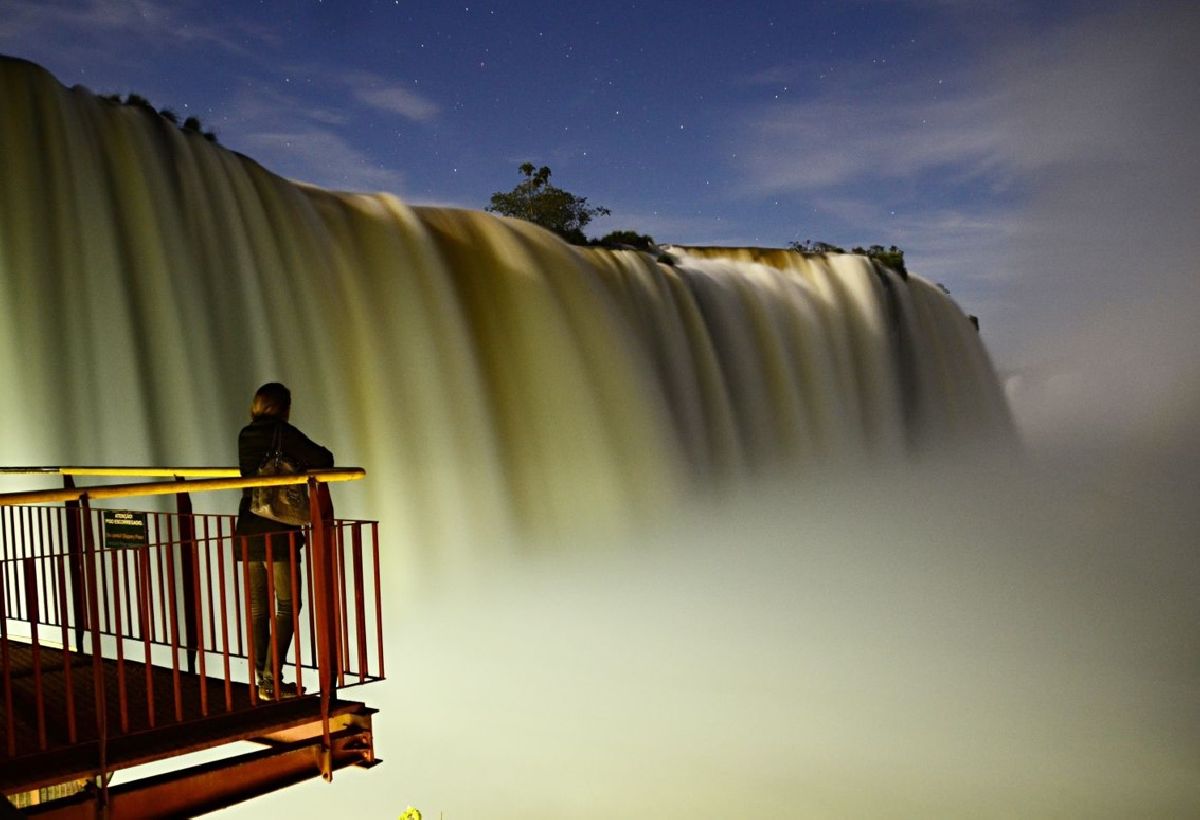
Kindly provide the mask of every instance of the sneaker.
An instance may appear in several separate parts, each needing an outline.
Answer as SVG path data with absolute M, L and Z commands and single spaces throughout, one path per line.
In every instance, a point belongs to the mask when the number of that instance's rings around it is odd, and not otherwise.
M 294 684 L 285 682 L 280 683 L 277 687 L 271 679 L 264 679 L 258 683 L 258 699 L 267 701 L 297 697 L 301 693 Z

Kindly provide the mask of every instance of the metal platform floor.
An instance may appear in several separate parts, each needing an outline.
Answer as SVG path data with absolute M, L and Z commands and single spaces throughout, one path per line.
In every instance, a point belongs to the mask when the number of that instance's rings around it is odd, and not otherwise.
M 0 704 L 0 794 L 11 794 L 118 770 L 242 740 L 286 744 L 291 730 L 300 739 L 312 736 L 311 726 L 322 721 L 320 698 L 314 694 L 272 702 L 251 703 L 250 688 L 244 683 L 231 683 L 227 689 L 225 680 L 151 665 L 148 685 L 146 664 L 127 661 L 103 660 L 106 737 L 101 743 L 91 656 L 70 652 L 70 675 L 65 672 L 63 650 L 39 646 L 42 705 L 37 704 L 36 669 L 31 645 L 7 640 L 13 704 Z M 335 729 L 345 728 L 349 716 L 366 715 L 368 740 L 370 710 L 359 702 L 335 700 L 329 712 Z M 121 676 L 126 693 L 126 704 L 140 704 L 141 710 L 128 709 L 122 727 Z M 70 700 L 75 714 L 75 736 L 72 740 L 68 719 Z M 207 703 L 207 714 L 201 709 L 203 689 Z M 367 753 L 362 763 L 375 762 Z M 146 698 L 148 688 L 153 690 L 153 698 Z M 178 675 L 179 698 L 174 684 Z

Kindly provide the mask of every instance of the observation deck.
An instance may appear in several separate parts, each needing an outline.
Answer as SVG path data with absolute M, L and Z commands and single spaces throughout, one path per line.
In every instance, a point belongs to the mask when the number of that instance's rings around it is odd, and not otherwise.
M 330 469 L 294 476 L 242 478 L 236 468 L 136 468 L 0 468 L 0 479 L 22 476 L 61 477 L 62 488 L 0 493 L 0 795 L 0 817 L 137 817 L 198 814 L 219 808 L 349 766 L 374 767 L 372 707 L 342 697 L 345 690 L 384 679 L 383 625 L 378 522 L 336 519 L 327 485 L 365 477 L 359 468 Z M 297 696 L 263 700 L 255 683 L 249 569 L 245 539 L 233 536 L 236 514 L 193 513 L 191 494 L 306 483 L 312 518 L 301 530 L 307 547 L 292 532 L 266 538 L 267 560 L 288 564 L 299 604 L 291 613 L 295 639 L 289 654 L 278 644 L 275 617 L 270 618 L 270 666 L 275 681 L 292 680 Z M 140 765 L 203 751 L 208 762 L 115 784 L 112 776 L 134 777 Z M 76 485 L 80 479 L 136 479 L 135 483 Z M 252 741 L 262 748 L 246 753 L 237 741 Z M 273 573 L 268 573 L 268 600 L 274 600 Z

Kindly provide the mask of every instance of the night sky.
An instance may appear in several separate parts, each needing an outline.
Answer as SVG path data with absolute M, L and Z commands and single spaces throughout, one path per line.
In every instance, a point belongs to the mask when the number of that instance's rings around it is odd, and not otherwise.
M 1169 308 L 1193 298 L 1198 163 L 1191 143 L 1200 121 L 1194 83 L 1200 16 L 1193 1 L 894 0 L 799 2 L 483 2 L 167 0 L 0 0 L 0 52 L 41 63 L 67 85 L 81 84 L 100 94 L 136 92 L 216 131 L 221 143 L 288 177 L 335 189 L 394 192 L 409 203 L 484 208 L 491 193 L 514 186 L 520 162 L 550 165 L 555 183 L 613 211 L 587 228 L 592 237 L 623 227 L 650 234 L 660 242 L 782 246 L 806 238 L 844 245 L 897 244 L 906 250 L 910 269 L 946 286 L 966 312 L 977 314 L 1002 375 L 1060 367 L 1114 308 L 1120 312 L 1155 292 Z

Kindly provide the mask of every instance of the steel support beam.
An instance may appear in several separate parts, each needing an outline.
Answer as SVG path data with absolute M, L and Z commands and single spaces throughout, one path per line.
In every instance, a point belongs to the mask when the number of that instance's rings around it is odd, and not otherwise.
M 76 819 L 104 816 L 113 820 L 154 816 L 192 816 L 226 807 L 322 775 L 325 770 L 336 770 L 352 766 L 369 768 L 381 762 L 374 757 L 370 715 L 355 715 L 345 728 L 330 734 L 330 746 L 325 749 L 321 722 L 309 730 L 312 736 L 289 742 L 277 742 L 271 748 L 136 781 L 107 789 L 107 814 L 98 803 L 103 797 L 95 790 L 23 810 L 26 817 Z M 289 734 L 304 734 L 298 727 Z

